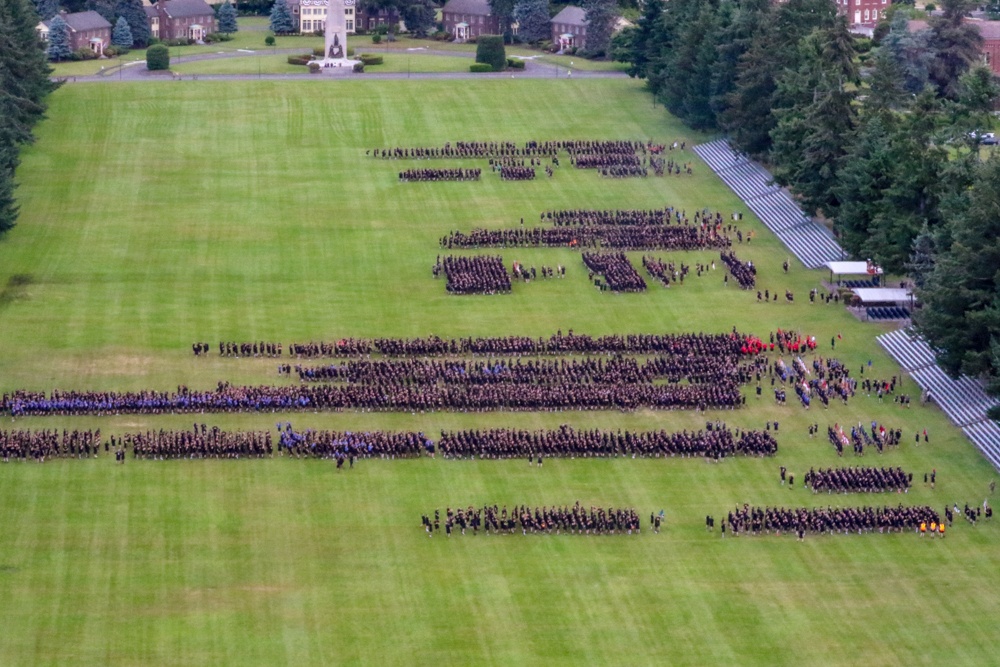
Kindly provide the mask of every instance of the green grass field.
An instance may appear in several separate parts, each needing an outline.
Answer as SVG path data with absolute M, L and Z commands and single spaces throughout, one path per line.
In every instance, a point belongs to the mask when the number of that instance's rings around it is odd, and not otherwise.
M 170 70 L 180 74 L 281 74 L 295 74 L 308 75 L 308 70 L 305 66 L 289 65 L 285 55 L 265 55 L 258 58 L 254 56 L 195 61 L 173 65 Z M 384 61 L 383 65 L 365 67 L 368 73 L 388 72 L 410 72 L 414 73 L 437 72 L 467 72 L 473 60 L 467 57 L 419 55 L 408 56 L 403 54 L 390 53 L 380 54 Z
M 233 429 L 265 429 L 286 418 L 301 428 L 418 429 L 430 432 L 461 427 L 700 428 L 707 418 L 753 429 L 780 420 L 779 454 L 770 460 L 547 460 L 542 470 L 522 462 L 364 461 L 347 473 L 320 461 L 134 461 L 117 468 L 110 459 L 0 465 L 0 664 L 5 665 L 855 665 L 997 665 L 1000 541 L 996 524 L 957 522 L 944 541 L 905 535 L 721 538 L 704 530 L 705 514 L 719 516 L 736 503 L 804 505 L 981 503 L 996 473 L 936 407 L 901 408 L 861 396 L 827 411 L 773 406 L 768 390 L 742 410 L 695 413 L 339 414 L 62 417 L 4 420 L 3 428 L 101 428 L 105 434 L 145 428 L 184 428 L 194 420 Z M 701 140 L 653 105 L 639 83 L 629 80 L 493 80 L 292 82 L 288 81 L 71 85 L 60 88 L 18 171 L 21 222 L 0 244 L 0 389 L 210 387 L 219 381 L 280 383 L 275 360 L 194 359 L 189 348 L 194 340 L 330 340 L 345 336 L 549 334 L 558 329 L 590 333 L 742 330 L 764 336 L 779 326 L 817 335 L 821 351 L 885 379 L 900 372 L 873 340 L 882 329 L 804 297 L 824 276 L 797 266 L 783 275 L 784 249 L 689 150 L 694 176 L 609 181 L 564 165 L 553 178 L 526 183 L 397 183 L 396 172 L 415 163 L 366 159 L 368 147 L 439 145 L 445 141 L 610 138 Z M 723 286 L 721 269 L 667 290 L 653 284 L 644 294 L 612 295 L 591 288 L 577 251 L 502 249 L 505 262 L 568 267 L 566 279 L 517 284 L 505 297 L 449 297 L 429 272 L 448 230 L 532 222 L 543 209 L 666 206 L 744 211 L 757 238 L 735 251 L 758 265 L 761 289 L 796 291 L 795 304 L 757 304 L 753 294 Z M 426 538 L 419 514 L 448 506 L 489 503 L 571 503 L 577 501 L 667 511 L 665 532 L 629 537 L 538 536 Z M 873 421 L 904 429 L 903 446 L 865 465 L 898 465 L 914 473 L 915 486 L 905 497 L 818 496 L 778 485 L 780 464 L 800 476 L 810 467 L 856 463 L 806 433 L 807 425 Z M 912 433 L 925 427 L 932 441 L 915 448 Z M 684 262 L 711 261 L 711 253 L 677 254 Z M 936 490 L 919 482 L 934 467 L 939 472 Z

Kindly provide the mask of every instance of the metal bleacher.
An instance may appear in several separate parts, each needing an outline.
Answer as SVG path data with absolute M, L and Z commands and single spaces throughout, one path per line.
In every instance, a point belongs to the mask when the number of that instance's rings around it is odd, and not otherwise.
M 924 391 L 930 393 L 931 398 L 966 435 L 995 467 L 1000 471 L 1000 426 L 985 415 L 990 408 L 1000 403 L 997 399 L 988 396 L 979 382 L 965 376 L 955 379 L 948 376 L 936 363 L 934 350 L 920 336 L 909 330 L 902 329 L 876 337 L 879 343 L 913 378 Z
M 844 260 L 845 253 L 826 228 L 821 224 L 805 215 L 791 197 L 779 186 L 775 185 L 770 173 L 758 164 L 745 156 L 735 153 L 725 140 L 718 140 L 695 146 L 694 150 L 708 165 L 747 205 L 757 216 L 788 248 L 807 268 L 819 268 L 829 261 Z

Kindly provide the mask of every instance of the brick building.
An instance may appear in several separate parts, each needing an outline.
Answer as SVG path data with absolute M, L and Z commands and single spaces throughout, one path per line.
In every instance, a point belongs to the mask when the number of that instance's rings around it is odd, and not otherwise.
M 214 9 L 203 0 L 161 0 L 152 7 L 155 11 L 155 18 L 147 9 L 147 16 L 150 20 L 151 33 L 156 37 L 163 40 L 184 39 L 203 40 L 207 34 L 216 32 L 216 21 Z
M 551 19 L 551 38 L 553 45 L 558 45 L 560 52 L 573 48 L 586 49 L 586 38 L 587 26 L 586 11 L 582 8 L 570 5 L 562 9 L 556 16 Z
M 835 0 L 838 15 L 846 16 L 849 24 L 852 29 L 870 34 L 878 22 L 890 6 L 889 0 Z
M 400 21 L 400 16 L 396 8 L 368 9 L 356 6 L 345 6 L 345 23 L 348 34 L 353 34 L 359 31 L 373 31 L 381 25 L 386 25 L 394 32 L 398 32 Z M 310 34 L 323 31 L 325 27 L 328 4 L 327 0 L 288 0 L 288 5 L 298 30 L 299 34 Z
M 487 0 L 448 0 L 442 10 L 442 21 L 444 25 L 444 30 L 453 36 L 455 41 L 462 42 L 484 35 L 501 35 L 500 19 L 492 15 L 491 9 Z
M 102 56 L 105 49 L 110 44 L 112 27 L 110 23 L 95 11 L 87 11 L 83 12 L 71 13 L 60 12 L 61 16 L 69 26 L 69 34 L 70 48 L 74 51 L 87 48 Z M 43 21 L 36 26 L 36 31 L 42 40 L 47 41 L 49 33 L 49 21 Z

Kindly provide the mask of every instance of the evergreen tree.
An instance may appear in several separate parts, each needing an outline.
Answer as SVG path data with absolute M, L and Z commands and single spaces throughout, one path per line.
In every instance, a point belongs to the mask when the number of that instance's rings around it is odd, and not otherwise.
M 230 34 L 238 32 L 237 12 L 229 0 L 227 0 L 219 7 L 218 14 L 218 32 L 226 34 Z
M 514 18 L 518 24 L 518 37 L 526 42 L 533 43 L 550 38 L 551 32 L 551 19 L 548 0 L 519 0 L 514 11 Z
M 615 25 L 620 15 L 616 0 L 584 0 L 583 7 L 586 11 L 587 29 L 586 50 L 592 54 L 605 54 L 609 51 L 611 40 Z
M 717 123 L 715 109 L 712 103 L 714 93 L 713 76 L 719 56 L 718 48 L 720 36 L 732 21 L 733 9 L 731 3 L 726 3 L 710 14 L 700 16 L 694 30 L 702 30 L 702 37 L 695 51 L 691 77 L 688 81 L 684 96 L 683 117 L 691 127 L 702 130 L 715 128 Z
M 897 10 L 892 17 L 890 30 L 885 37 L 879 50 L 895 61 L 897 67 L 902 71 L 904 89 L 909 93 L 915 95 L 923 91 L 929 80 L 929 71 L 933 55 L 929 44 L 930 32 L 925 30 L 915 33 L 909 32 L 907 15 L 903 12 Z
M 35 0 L 34 4 L 36 12 L 40 20 L 47 21 L 56 15 L 59 11 L 59 4 L 57 0 Z
M 981 56 L 983 40 L 977 28 L 964 21 L 964 16 L 972 7 L 972 0 L 943 0 L 944 15 L 931 18 L 929 46 L 933 54 L 929 70 L 931 83 L 936 87 L 939 95 L 951 99 L 957 99 L 959 92 L 959 79 Z
M 749 49 L 753 38 L 760 30 L 771 6 L 769 0 L 746 0 L 735 7 L 730 22 L 721 24 L 716 42 L 717 54 L 711 77 L 712 94 L 710 103 L 717 118 L 728 109 L 727 99 L 734 89 L 741 59 Z
M 686 28 L 686 24 L 697 11 L 697 0 L 670 0 L 664 7 L 663 11 L 652 27 L 647 49 L 645 74 L 648 87 L 656 97 L 660 98 L 667 83 L 672 81 L 677 72 L 675 66 L 677 58 L 675 48 Z
M 479 63 L 492 65 L 493 71 L 503 71 L 506 67 L 506 56 L 502 36 L 482 35 L 477 39 L 477 47 L 475 61 Z
M 116 22 L 112 34 L 112 44 L 117 47 L 125 49 L 131 48 L 133 44 L 133 38 L 128 23 L 125 18 L 120 16 Z
M 944 350 L 938 359 L 951 374 L 962 373 L 987 378 L 991 393 L 1000 394 L 1000 321 L 1000 292 L 997 288 L 1000 259 L 1000 177 L 1000 160 L 989 160 L 978 165 L 974 181 L 965 196 L 965 210 L 955 217 L 951 226 L 952 243 L 938 253 L 934 268 L 925 288 L 918 293 L 925 306 L 914 314 L 918 328 L 936 348 Z
M 935 246 L 933 236 L 925 223 L 913 243 L 913 251 L 906 267 L 909 276 L 918 289 L 922 289 L 926 286 L 933 271 L 935 260 Z
M 118 0 L 115 7 L 117 15 L 124 18 L 127 22 L 133 39 L 132 45 L 138 47 L 143 47 L 147 45 L 151 36 L 149 22 L 142 5 L 142 0 Z
M 48 77 L 51 71 L 46 60 L 46 55 L 34 31 L 38 21 L 33 4 L 25 0 L 0 0 L 0 234 L 12 228 L 17 220 L 18 208 L 15 198 L 15 170 L 18 165 L 20 147 L 33 141 L 32 128 L 44 115 L 46 95 L 54 88 Z
M 57 61 L 65 60 L 71 57 L 72 51 L 70 44 L 70 30 L 68 24 L 60 15 L 56 15 L 49 23 L 49 33 L 47 54 L 50 60 Z
M 877 112 L 866 117 L 840 166 L 836 191 L 839 204 L 834 221 L 834 226 L 842 246 L 856 257 L 879 259 L 879 254 L 870 242 L 870 231 L 874 226 L 883 194 L 891 185 L 893 166 L 892 139 L 897 130 L 898 119 L 893 113 Z
M 0 167 L 0 236 L 14 227 L 18 218 L 19 210 L 14 194 L 15 190 L 14 170 L 6 167 Z
M 99 14 L 106 20 L 113 25 L 116 19 L 116 12 L 114 0 L 87 0 L 86 5 L 87 10 L 95 11 Z
M 488 0 L 492 15 L 498 18 L 501 32 L 505 43 L 510 43 L 512 40 L 512 29 L 513 17 L 517 0 Z
M 630 77 L 643 79 L 648 76 L 647 69 L 650 59 L 650 54 L 654 47 L 652 40 L 656 25 L 664 11 L 663 0 L 646 0 L 643 14 L 639 21 L 635 32 L 632 38 L 629 60 L 629 65 L 627 72 Z
M 950 128 L 950 139 L 967 144 L 978 160 L 979 146 L 984 131 L 992 126 L 992 115 L 995 102 L 1000 94 L 1000 89 L 990 69 L 983 65 L 977 65 L 963 75 L 958 85 L 958 99 L 948 106 L 951 113 Z
M 869 82 L 869 93 L 865 105 L 868 110 L 894 110 L 902 107 L 907 99 L 907 92 L 905 88 L 904 72 L 897 61 L 886 48 L 877 48 L 872 59 L 873 66 Z
M 276 34 L 288 34 L 294 32 L 295 28 L 294 21 L 286 0 L 275 0 L 270 13 L 269 27 L 272 32 Z
M 418 37 L 425 37 L 435 28 L 436 15 L 435 8 L 430 0 L 418 0 L 404 7 L 402 13 L 402 17 L 409 32 Z
M 804 53 L 798 47 L 799 42 L 816 28 L 831 28 L 835 15 L 835 6 L 827 0 L 790 0 L 767 13 L 767 21 L 754 36 L 748 50 L 741 58 L 733 90 L 726 99 L 727 107 L 720 117 L 720 124 L 730 135 L 737 148 L 754 156 L 765 156 L 771 148 L 771 132 L 777 124 L 773 110 L 789 104 L 778 99 L 777 81 L 786 71 L 799 69 L 799 61 Z

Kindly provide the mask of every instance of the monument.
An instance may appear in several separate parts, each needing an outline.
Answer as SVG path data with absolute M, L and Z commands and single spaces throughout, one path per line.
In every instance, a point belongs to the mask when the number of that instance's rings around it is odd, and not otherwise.
M 345 7 L 354 7 L 356 0 L 327 0 L 327 11 L 325 27 L 325 35 L 324 58 L 322 62 L 322 67 L 351 67 L 358 61 L 347 58 L 347 30 L 345 14 Z

